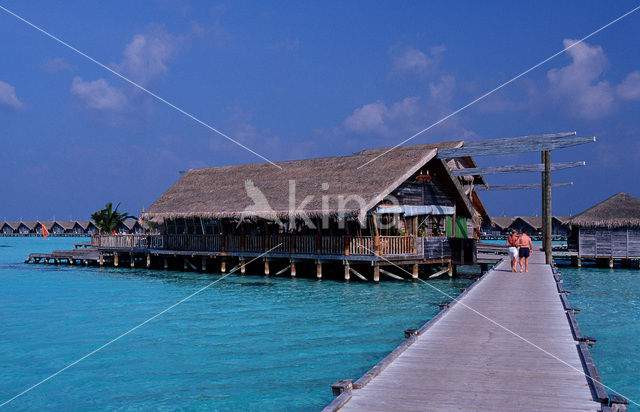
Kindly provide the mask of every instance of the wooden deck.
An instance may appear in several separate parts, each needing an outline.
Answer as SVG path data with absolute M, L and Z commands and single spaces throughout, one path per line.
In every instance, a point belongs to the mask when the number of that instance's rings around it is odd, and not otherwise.
M 499 411 L 600 411 L 606 393 L 601 385 L 591 386 L 582 371 L 597 377 L 595 369 L 584 368 L 581 358 L 586 358 L 585 365 L 593 365 L 585 343 L 576 341 L 582 338 L 572 314 L 567 314 L 567 302 L 551 266 L 544 264 L 544 253 L 536 252 L 533 255 L 528 274 L 511 273 L 508 262 L 502 261 L 482 278 L 455 303 L 422 327 L 417 335 L 410 338 L 349 388 L 330 404 L 324 411 Z M 571 365 L 575 370 L 467 308 L 472 308 Z

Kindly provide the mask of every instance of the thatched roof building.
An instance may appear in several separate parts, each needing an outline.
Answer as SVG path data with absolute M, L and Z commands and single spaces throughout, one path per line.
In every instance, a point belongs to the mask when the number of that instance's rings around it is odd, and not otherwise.
M 286 216 L 357 215 L 361 218 L 430 161 L 439 162 L 442 178 L 447 179 L 457 192 L 456 201 L 458 212 L 461 216 L 474 217 L 474 207 L 458 179 L 452 176 L 446 162 L 435 158 L 438 149 L 461 147 L 462 141 L 398 147 L 381 159 L 365 164 L 390 149 L 385 148 L 365 150 L 349 156 L 333 157 L 277 162 L 278 168 L 268 163 L 191 169 L 142 214 L 142 218 L 236 218 L 252 216 L 272 216 L 281 218 Z M 364 200 L 360 203 L 352 200 L 356 197 Z M 269 206 L 262 211 L 260 206 L 265 204 Z M 290 194 L 295 194 L 295 200 L 290 200 Z
M 602 227 L 611 228 L 634 227 L 640 227 L 640 199 L 634 197 L 623 192 L 620 192 L 599 203 L 577 215 L 568 221 L 568 224 L 578 227 Z
M 515 218 L 514 217 L 500 216 L 492 217 L 490 218 L 491 220 L 491 224 L 496 228 L 502 231 L 506 230 L 513 222 Z

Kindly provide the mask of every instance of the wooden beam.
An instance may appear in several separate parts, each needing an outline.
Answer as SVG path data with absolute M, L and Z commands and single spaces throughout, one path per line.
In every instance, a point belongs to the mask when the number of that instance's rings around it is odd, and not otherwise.
M 446 158 L 448 153 L 462 149 L 467 149 L 465 150 L 484 148 L 488 146 L 486 145 L 501 147 L 516 147 L 526 142 L 530 142 L 532 141 L 548 143 L 557 139 L 576 135 L 576 131 L 572 132 L 566 132 L 550 134 L 545 134 L 531 135 L 507 138 L 488 139 L 465 141 L 462 147 L 450 149 L 446 149 L 438 150 L 436 157 L 439 158 Z M 451 157 L 463 157 L 461 156 L 448 156 Z
M 513 185 L 496 185 L 490 186 L 486 188 L 482 186 L 476 186 L 474 190 L 480 191 L 485 190 L 489 191 L 508 190 L 520 190 L 541 189 L 543 185 L 539 184 L 515 184 Z M 573 182 L 563 182 L 559 183 L 552 183 L 551 188 L 567 186 L 573 185 Z
M 544 172 L 545 166 L 542 162 L 538 164 L 518 165 L 495 166 L 491 167 L 469 168 L 452 170 L 452 174 L 455 176 L 482 175 L 509 174 L 513 173 Z M 553 163 L 549 166 L 551 171 L 560 170 L 576 167 L 585 166 L 587 162 L 581 161 L 577 162 L 565 162 Z
M 380 268 L 380 273 L 381 273 L 395 279 L 400 280 L 404 280 L 404 278 L 395 274 L 392 273 L 384 269 Z
M 504 142 L 505 139 L 500 139 L 473 141 L 460 148 L 438 150 L 436 158 L 451 158 L 471 156 L 481 156 L 533 152 L 559 149 L 589 143 L 595 142 L 595 136 L 587 137 L 559 138 L 539 138 L 526 136 L 521 138 L 510 138 L 513 139 L 520 139 L 509 143 Z

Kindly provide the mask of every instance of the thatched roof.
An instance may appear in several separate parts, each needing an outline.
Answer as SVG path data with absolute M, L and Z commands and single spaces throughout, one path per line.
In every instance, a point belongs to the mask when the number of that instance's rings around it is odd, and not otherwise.
M 10 221 L 5 221 L 1 226 L 0 224 L 0 229 L 4 227 L 5 225 L 8 226 L 15 231 L 16 230 L 17 230 L 20 224 L 20 222 Z
M 74 227 L 76 223 L 75 221 L 55 221 L 55 223 L 62 227 L 65 231 L 68 230 L 72 230 Z
M 365 150 L 349 156 L 320 158 L 292 161 L 276 162 L 280 169 L 268 163 L 215 167 L 190 170 L 142 214 L 142 218 L 158 217 L 163 218 L 198 217 L 205 218 L 253 216 L 283 217 L 289 215 L 299 216 L 305 214 L 309 216 L 319 216 L 326 213 L 362 215 L 373 208 L 393 190 L 417 171 L 436 155 L 438 148 L 454 148 L 462 146 L 462 141 L 422 145 L 402 146 L 359 169 L 358 167 L 386 152 L 387 148 Z M 290 205 L 290 184 L 295 184 L 295 203 Z M 351 194 L 364 199 L 363 204 L 348 200 Z
M 513 222 L 515 218 L 513 217 L 508 217 L 501 216 L 497 217 L 490 217 L 491 221 L 493 225 L 494 226 L 502 230 L 503 230 L 509 227 Z
M 522 220 L 536 230 L 540 230 L 542 227 L 542 217 L 540 216 L 519 216 L 514 220 L 514 224 L 517 219 L 518 219 Z
M 606 227 L 611 228 L 632 226 L 635 227 L 640 227 L 640 199 L 631 196 L 624 192 L 620 192 L 599 203 L 570 219 L 567 223 L 574 226 L 585 227 Z
M 80 220 L 75 223 L 78 223 L 82 229 L 86 231 L 89 227 L 91 225 L 96 226 L 94 222 L 92 221 L 86 221 Z
M 25 226 L 30 230 L 35 230 L 36 226 L 40 225 L 39 224 L 39 222 L 31 221 L 21 221 L 20 224 Z

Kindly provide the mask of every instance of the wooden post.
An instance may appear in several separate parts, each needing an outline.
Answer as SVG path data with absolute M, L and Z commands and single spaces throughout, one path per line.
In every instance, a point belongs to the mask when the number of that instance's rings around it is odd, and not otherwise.
M 149 268 L 150 268 L 151 264 L 151 257 L 150 253 L 146 253 L 146 267 Z
M 347 262 L 345 262 L 344 267 L 344 279 L 345 281 L 349 281 L 350 279 L 350 270 L 349 263 Z
M 380 278 L 380 268 L 378 263 L 375 263 L 374 266 L 374 271 L 373 278 L 374 282 L 379 282 Z
M 99 260 L 98 258 L 99 263 L 99 265 L 101 268 L 104 264 L 104 257 L 102 252 L 100 252 L 99 255 Z
M 452 262 L 449 262 L 448 267 L 448 275 L 449 277 L 453 277 L 453 266 Z
M 577 260 L 577 267 L 580 268 L 581 268 L 582 264 L 582 260 L 581 257 L 578 257 Z
M 207 269 L 207 258 L 206 256 L 202 256 L 201 261 L 201 268 L 204 273 Z
M 372 213 L 371 216 L 372 223 L 374 231 L 374 240 L 373 251 L 375 255 L 380 255 L 381 253 L 381 245 L 379 232 L 378 228 L 377 215 L 374 213 Z
M 114 252 L 114 267 L 118 267 L 119 262 L 118 259 L 118 253 L 116 252 Z
M 226 271 L 226 262 L 225 260 L 221 260 L 221 273 L 225 273 Z
M 419 266 L 416 262 L 416 264 L 413 264 L 412 271 L 412 278 L 417 280 L 418 278 L 419 270 Z
M 130 267 L 133 268 L 135 267 L 135 257 L 133 253 L 130 253 Z
M 613 258 L 609 258 L 609 260 L 608 264 L 609 268 L 613 268 L 614 266 Z
M 551 234 L 552 230 L 552 218 L 551 189 L 550 162 L 550 151 L 543 151 L 544 163 L 545 167 L 543 183 L 544 196 L 543 233 L 543 245 L 544 247 L 546 264 L 552 264 L 552 238 Z
M 240 270 L 242 275 L 244 275 L 246 271 L 246 267 L 245 262 L 243 258 L 241 258 L 240 265 Z
M 290 274 L 291 272 L 291 277 L 294 278 L 296 277 L 296 270 L 295 261 L 292 260 L 291 263 Z
M 163 266 L 165 270 L 168 269 L 168 260 L 166 256 L 163 256 Z
M 183 269 L 186 271 L 188 267 L 187 264 L 187 257 L 185 256 L 183 256 Z
M 319 261 L 317 261 L 317 279 L 321 279 L 322 277 L 322 263 Z
M 264 274 L 265 276 L 269 276 L 270 271 L 269 266 L 269 262 L 266 258 L 264 261 Z

